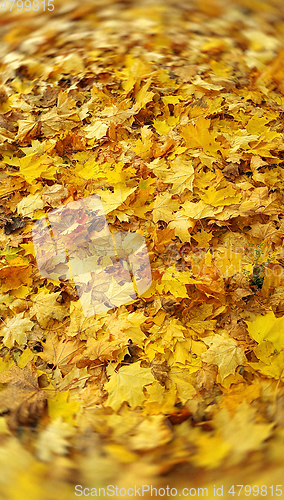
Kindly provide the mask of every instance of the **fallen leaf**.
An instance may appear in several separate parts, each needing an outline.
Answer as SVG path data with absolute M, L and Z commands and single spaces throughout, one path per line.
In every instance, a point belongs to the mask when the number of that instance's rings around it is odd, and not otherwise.
M 222 382 L 229 374 L 235 374 L 236 366 L 242 365 L 246 363 L 246 359 L 243 351 L 235 340 L 224 334 L 222 335 L 217 334 L 204 338 L 204 343 L 210 347 L 206 352 L 201 354 L 202 360 L 209 364 L 214 364 L 218 366 L 220 375 Z
M 142 406 L 146 398 L 143 389 L 146 385 L 150 384 L 155 381 L 150 368 L 141 368 L 138 362 L 137 362 L 125 367 L 121 367 L 116 373 L 111 366 L 108 370 L 108 374 L 110 375 L 110 380 L 105 384 L 104 388 L 108 393 L 108 398 L 104 405 L 112 407 L 116 412 L 125 401 L 134 409 L 138 406 Z
M 19 345 L 26 344 L 27 340 L 27 332 L 30 332 L 34 325 L 34 323 L 27 318 L 23 317 L 24 313 L 20 313 L 13 318 L 7 319 L 5 326 L 0 329 L 0 336 L 3 336 L 3 342 L 5 346 L 11 348 L 15 342 Z
M 42 416 L 46 403 L 47 396 L 45 392 L 39 388 L 38 383 L 37 370 L 30 361 L 23 369 L 15 365 L 11 367 L 8 371 L 5 371 L 0 374 L 0 383 L 8 385 L 0 393 L 0 413 L 9 413 L 8 422 L 11 429 L 16 430 L 18 426 L 27 426 L 31 425 Z

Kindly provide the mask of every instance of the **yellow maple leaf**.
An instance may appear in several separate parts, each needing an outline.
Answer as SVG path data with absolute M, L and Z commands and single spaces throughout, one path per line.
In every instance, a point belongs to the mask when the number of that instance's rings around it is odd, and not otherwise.
M 74 424 L 74 415 L 78 412 L 80 407 L 80 403 L 75 401 L 69 401 L 69 391 L 57 392 L 53 397 L 48 399 L 48 412 L 49 416 L 52 421 L 58 418 L 62 418 L 66 422 L 70 423 L 71 425 Z
M 32 195 L 32 194 L 25 197 L 17 204 L 17 213 L 23 216 L 30 217 L 28 218 L 33 218 L 35 210 L 42 209 L 44 206 L 43 200 L 41 198 L 39 194 Z
M 60 292 L 51 293 L 47 294 L 44 291 L 37 294 L 33 299 L 33 305 L 30 311 L 31 313 L 31 317 L 35 315 L 39 324 L 44 329 L 47 325 L 49 320 L 52 318 L 62 321 L 67 314 L 67 310 L 65 306 L 59 304 L 56 300 Z
M 179 103 L 180 101 L 185 99 L 181 96 L 179 95 L 168 95 L 166 96 L 162 96 L 162 100 L 165 105 L 169 104 L 173 104 L 174 105 Z
M 223 396 L 222 401 L 220 408 L 226 407 L 231 413 L 234 413 L 242 402 L 245 401 L 249 404 L 253 401 L 258 399 L 261 394 L 261 384 L 256 381 L 256 382 L 248 386 L 242 383 L 235 385 L 229 390 L 227 390 Z
M 200 148 L 205 152 L 213 155 L 214 156 L 219 157 L 217 152 L 221 147 L 220 143 L 215 142 L 216 133 L 209 131 L 211 120 L 205 118 L 202 116 L 196 120 L 195 124 L 190 123 L 186 125 L 181 128 L 181 135 L 184 139 L 187 147 L 190 148 Z
M 203 201 L 199 200 L 197 203 L 186 201 L 184 202 L 183 207 L 186 214 L 186 215 L 192 219 L 198 219 L 210 217 L 213 217 L 218 213 L 222 212 L 222 207 L 214 208 Z
M 144 418 L 142 422 L 139 423 L 135 429 L 128 438 L 128 442 L 130 449 L 135 450 L 150 450 L 163 445 L 168 442 L 172 439 L 173 433 L 172 429 L 166 424 L 165 420 L 164 415 L 153 415 Z
M 121 368 L 116 373 L 111 365 L 107 370 L 108 375 L 110 375 L 110 380 L 105 384 L 104 388 L 108 393 L 108 398 L 104 405 L 112 407 L 116 411 L 121 407 L 122 403 L 126 401 L 134 409 L 138 406 L 142 405 L 146 398 L 143 391 L 144 386 L 150 384 L 155 381 L 150 368 L 141 368 L 138 362 Z
M 209 364 L 213 364 L 218 365 L 220 376 L 223 383 L 224 378 L 231 374 L 234 374 L 237 366 L 242 365 L 246 363 L 246 359 L 243 351 L 238 345 L 236 341 L 227 334 L 224 333 L 223 335 L 216 334 L 207 337 L 203 339 L 204 343 L 210 346 L 207 352 L 201 354 L 202 360 Z
M 108 289 L 105 293 L 109 300 L 112 305 L 118 307 L 131 301 L 136 298 L 136 293 L 133 286 L 132 281 L 125 282 L 123 285 L 119 285 L 117 277 L 116 279 L 112 276 L 110 284 Z
M 186 330 L 184 326 L 182 324 L 178 319 L 171 319 L 168 321 L 166 321 L 160 332 L 164 342 L 170 346 L 173 347 L 174 344 L 177 339 L 181 339 L 184 340 L 184 333 Z
M 110 336 L 109 337 L 109 341 L 113 341 L 120 345 L 123 343 L 127 345 L 130 337 L 133 343 L 143 348 L 144 342 L 147 337 L 142 331 L 140 327 L 146 318 L 143 312 L 138 310 L 131 313 L 129 313 L 125 307 L 120 307 L 122 308 L 118 309 L 104 319 L 104 323 L 105 335 L 101 336 L 98 340 L 102 339 L 106 341 L 106 335 Z
M 136 58 L 131 54 L 127 54 L 125 60 L 125 68 L 121 71 L 117 71 L 117 75 L 123 79 L 122 85 L 124 89 L 125 93 L 129 93 L 137 81 L 149 77 L 151 73 L 151 69 L 149 65 L 144 61 L 140 58 Z
M 245 458 L 248 452 L 263 448 L 265 440 L 270 436 L 275 423 L 257 423 L 255 417 L 256 409 L 251 407 L 247 402 L 242 402 L 233 417 L 227 409 L 223 408 L 215 415 L 213 420 L 215 428 L 218 430 L 218 434 L 222 436 L 224 440 L 231 448 L 230 459 L 230 463 L 236 463 Z
M 216 250 L 215 257 L 215 264 L 219 271 L 220 270 L 225 277 L 231 276 L 238 273 L 242 273 L 245 266 L 243 259 L 243 252 L 238 252 L 240 251 L 235 252 L 234 250 L 230 248 L 228 253 L 228 248 L 221 248 Z
M 84 358 L 92 360 L 98 360 L 102 362 L 106 361 L 121 360 L 125 356 L 127 350 L 123 349 L 127 345 L 127 341 L 123 340 L 120 341 L 116 340 L 110 340 L 109 334 L 105 334 L 99 339 L 88 338 L 86 345 L 86 349 L 84 352 Z M 119 351 L 121 351 L 121 356 L 119 356 Z
M 173 217 L 173 212 L 179 208 L 179 204 L 178 200 L 173 200 L 171 193 L 162 193 L 156 197 L 153 203 L 149 206 L 149 210 L 152 209 L 153 213 L 153 219 L 155 223 L 159 220 L 162 220 L 166 222 L 170 222 Z
M 68 451 L 68 446 L 70 445 L 68 439 L 75 434 L 75 429 L 69 423 L 63 422 L 62 418 L 57 418 L 52 422 L 39 434 L 39 438 L 36 444 L 37 455 L 40 460 L 47 462 L 54 458 L 54 454 L 57 455 L 66 455 Z
M 37 133 L 38 127 L 38 122 L 34 120 L 18 120 L 18 129 L 17 140 L 22 141 L 25 139 L 28 134 L 32 135 L 33 136 Z
M 174 362 L 176 363 L 180 363 L 188 367 L 190 373 L 194 373 L 200 369 L 202 364 L 201 358 L 196 356 L 197 355 L 192 355 L 191 349 L 192 347 L 192 340 L 185 340 L 181 341 L 176 341 L 173 354 Z
M 279 352 L 284 346 L 284 317 L 276 318 L 272 310 L 264 316 L 260 315 L 256 317 L 255 321 L 247 321 L 249 336 L 259 343 L 264 340 L 272 342 L 275 348 Z
M 191 461 L 195 466 L 200 467 L 204 467 L 210 469 L 215 468 L 221 465 L 226 456 L 228 455 L 230 448 L 229 444 L 225 442 L 221 436 L 217 435 L 218 436 L 207 433 L 203 433 L 199 428 L 194 428 L 190 438 L 196 447 L 197 445 L 197 451 L 192 457 Z
M 78 161 L 76 168 L 76 172 L 83 178 L 87 180 L 96 178 L 97 179 L 103 178 L 107 175 L 104 170 L 108 171 L 106 170 L 111 167 L 109 163 L 103 164 L 99 164 L 90 154 L 84 153 L 80 153 L 80 155 L 74 155 Z
M 261 360 L 258 362 L 250 362 L 249 365 L 253 368 L 267 377 L 276 379 L 276 380 L 280 379 L 283 380 L 284 376 L 284 350 L 282 350 L 278 353 L 275 354 L 275 350 L 273 344 L 267 341 L 263 341 L 254 349 L 255 355 Z
M 92 139 L 94 138 L 98 140 L 105 136 L 108 128 L 108 125 L 99 120 L 95 120 L 95 121 L 85 127 L 85 137 L 88 139 Z
M 105 214 L 109 213 L 121 206 L 125 201 L 136 189 L 136 187 L 130 188 L 127 187 L 122 184 L 114 185 L 114 192 L 106 191 L 100 191 L 99 193 L 102 203 Z
M 235 189 L 230 185 L 225 187 L 218 190 L 217 191 L 215 187 L 211 186 L 203 193 L 200 193 L 200 197 L 202 201 L 203 201 L 207 204 L 217 207 L 229 205 L 234 204 L 238 204 L 240 201 L 242 196 L 241 193 L 237 193 Z
M 171 389 L 167 389 L 161 385 L 157 380 L 152 385 L 147 386 L 146 390 L 149 397 L 145 402 L 143 406 L 144 408 L 143 413 L 144 415 L 151 414 L 149 415 L 168 414 L 176 412 L 177 392 L 176 387 L 172 383 Z
M 86 317 L 83 311 L 80 301 L 75 302 L 70 302 L 70 319 L 71 319 L 69 327 L 66 331 L 66 335 L 69 337 L 79 336 L 79 338 L 84 338 L 96 335 L 96 333 L 101 327 L 101 319 L 97 318 L 95 320 L 92 316 L 90 317 Z
M 44 344 L 43 351 L 38 354 L 45 362 L 61 368 L 70 363 L 73 359 L 78 354 L 83 350 L 84 346 L 78 339 L 74 340 L 64 339 L 59 340 L 56 333 L 49 333 Z
M 24 284 L 28 286 L 32 286 L 32 268 L 28 266 L 28 261 L 19 256 L 9 261 L 9 265 L 4 267 L 0 271 L 0 279 L 3 280 L 2 287 L 2 291 L 5 292 L 10 290 L 17 289 Z
M 181 369 L 178 367 L 173 365 L 170 370 L 168 374 L 168 382 L 169 388 L 176 388 L 178 399 L 184 404 L 194 396 L 197 392 L 193 384 L 194 379 L 191 371 L 188 367 Z
M 0 330 L 0 336 L 4 336 L 3 341 L 4 345 L 9 348 L 13 346 L 16 341 L 18 345 L 26 344 L 27 340 L 27 335 L 25 334 L 33 329 L 34 323 L 27 318 L 23 318 L 23 313 L 19 313 L 14 318 L 10 318 L 6 320 L 5 326 Z
M 165 292 L 165 293 L 169 292 L 177 298 L 178 297 L 184 298 L 188 297 L 187 290 L 185 284 L 195 284 L 202 283 L 202 281 L 197 280 L 191 277 L 188 272 L 180 272 L 176 270 L 174 266 L 170 266 L 172 267 L 167 268 L 163 275 L 161 280 L 161 284 L 156 285 L 156 289 L 157 289 L 159 293 Z
M 32 362 L 35 357 L 35 354 L 27 347 L 22 353 L 19 358 L 17 365 L 20 368 L 24 368 L 31 360 Z
M 137 92 L 136 97 L 136 102 L 133 108 L 136 112 L 143 108 L 147 103 L 151 101 L 155 94 L 154 92 L 148 92 L 149 87 L 151 83 L 151 79 L 150 77 L 143 87 Z
M 153 135 L 154 135 L 151 129 L 147 126 L 143 126 L 141 129 L 141 141 L 139 138 L 136 142 L 135 146 L 132 148 L 135 153 L 136 154 L 140 156 L 141 158 L 146 160 L 151 158 L 152 157 Z
M 153 125 L 155 129 L 158 133 L 160 135 L 165 135 L 171 130 L 171 126 L 167 124 L 166 120 L 159 120 L 157 119 L 153 121 Z
M 209 233 L 203 229 L 201 229 L 201 231 L 194 235 L 192 235 L 192 238 L 197 241 L 200 247 L 203 248 L 208 248 L 210 240 L 211 241 L 213 237 L 213 236 L 212 232 Z
M 163 182 L 172 184 L 171 190 L 172 194 L 181 194 L 186 188 L 192 192 L 193 187 L 194 173 L 194 168 L 192 162 L 186 158 L 181 155 L 178 156 L 167 165 L 165 161 L 161 158 L 157 158 L 148 165 L 154 172 Z
M 27 182 L 31 184 L 35 179 L 41 176 L 42 172 L 46 170 L 51 161 L 46 154 L 39 156 L 35 153 L 32 153 L 20 158 L 20 173 L 23 175 Z
M 35 254 L 34 245 L 32 241 L 31 241 L 27 243 L 23 243 L 19 246 L 24 249 L 24 256 L 29 255 L 33 255 L 35 258 Z

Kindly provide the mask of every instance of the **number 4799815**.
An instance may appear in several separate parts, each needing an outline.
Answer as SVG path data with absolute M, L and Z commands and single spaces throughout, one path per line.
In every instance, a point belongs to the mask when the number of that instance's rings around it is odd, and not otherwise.
M 54 3 L 53 5 L 54 0 L 24 0 L 26 1 L 18 0 L 5 0 L 0 4 L 0 9 L 7 11 L 17 10 L 18 12 L 23 11 L 29 11 L 31 10 L 35 12 L 40 10 L 45 11 L 45 10 L 52 11 L 54 10 Z
M 256 485 L 252 486 L 248 485 L 232 485 L 228 492 L 230 494 L 233 496 L 240 496 L 242 491 L 242 497 L 243 495 L 248 496 L 265 496 L 269 495 L 269 498 L 275 495 L 279 497 L 282 496 L 282 485 L 270 486 L 262 485 L 260 486 Z

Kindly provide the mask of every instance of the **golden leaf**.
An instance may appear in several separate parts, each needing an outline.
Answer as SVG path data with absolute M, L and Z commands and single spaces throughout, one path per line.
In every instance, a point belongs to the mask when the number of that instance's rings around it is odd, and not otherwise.
M 108 370 L 108 374 L 110 375 L 110 380 L 103 386 L 108 393 L 108 398 L 105 404 L 111 407 L 117 412 L 125 400 L 134 410 L 138 406 L 142 406 L 143 402 L 145 401 L 146 397 L 143 391 L 143 387 L 155 381 L 150 368 L 141 368 L 138 362 L 136 362 L 128 366 L 120 368 L 116 373 L 111 366 Z
M 231 374 L 234 374 L 237 366 L 242 365 L 246 363 L 246 359 L 242 349 L 238 345 L 236 341 L 228 335 L 224 334 L 222 335 L 217 334 L 209 336 L 203 339 L 205 343 L 210 347 L 205 353 L 201 354 L 202 360 L 209 364 L 215 364 L 218 366 L 221 379 L 223 381 L 225 377 Z

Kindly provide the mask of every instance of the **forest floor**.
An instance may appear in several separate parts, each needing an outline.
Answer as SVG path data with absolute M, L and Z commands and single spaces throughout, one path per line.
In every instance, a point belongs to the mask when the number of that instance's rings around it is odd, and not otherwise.
M 1 0 L 0 11 L 0 312 L 0 500 L 68 500 L 80 496 L 213 498 L 274 498 L 283 496 L 284 436 L 284 211 L 282 183 L 284 179 L 284 6 L 282 0 L 103 1 Z

